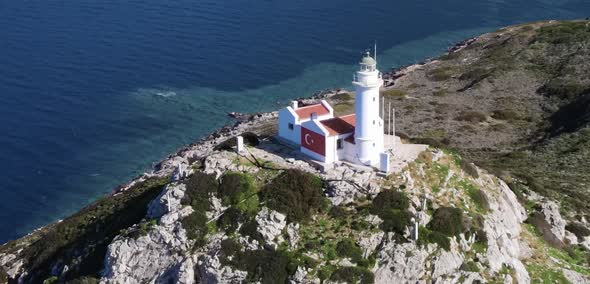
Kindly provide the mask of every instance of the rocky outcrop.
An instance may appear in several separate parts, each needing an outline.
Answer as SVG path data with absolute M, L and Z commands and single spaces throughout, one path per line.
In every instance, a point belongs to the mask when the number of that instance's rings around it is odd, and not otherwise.
M 450 251 L 446 251 L 442 252 L 439 256 L 435 257 L 433 261 L 434 269 L 432 276 L 433 279 L 438 279 L 444 275 L 452 275 L 455 271 L 459 269 L 462 264 L 463 264 L 464 258 L 462 254 L 454 250 Z
M 515 195 L 503 181 L 486 176 L 479 179 L 482 183 L 496 184 L 499 192 L 485 192 L 489 203 L 490 211 L 486 216 L 484 223 L 484 229 L 487 235 L 488 241 L 488 247 L 486 255 L 490 270 L 494 273 L 500 271 L 504 263 L 515 270 L 516 281 L 519 283 L 529 283 L 530 279 L 529 275 L 524 265 L 520 259 L 526 256 L 527 248 L 525 243 L 520 240 L 521 225 L 526 219 L 526 211 L 520 204 Z
M 247 272 L 234 269 L 231 266 L 223 265 L 220 260 L 216 252 L 217 250 L 213 249 L 211 253 L 206 254 L 200 257 L 197 264 L 198 273 L 198 277 L 199 283 L 242 283 L 247 276 Z
M 275 239 L 281 234 L 283 229 L 286 225 L 286 216 L 280 213 L 269 209 L 265 207 L 256 215 L 255 220 L 258 225 L 258 231 L 262 236 L 267 244 L 271 245 L 275 245 Z
M 545 220 L 550 226 L 550 230 L 554 237 L 559 240 L 563 241 L 566 235 L 566 229 L 565 231 L 566 221 L 562 217 L 559 211 L 560 207 L 555 201 L 547 200 L 540 203 L 540 213 L 544 216 Z
M 378 254 L 379 265 L 375 272 L 375 283 L 417 283 L 426 275 L 429 268 L 427 260 L 434 251 L 436 247 L 434 245 L 430 245 L 425 248 L 420 248 L 414 243 L 397 244 L 394 240 L 393 234 L 388 234 L 382 245 L 382 247 Z
M 165 283 L 170 280 L 180 282 L 179 277 L 189 277 L 191 272 L 187 270 L 186 263 L 190 257 L 185 254 L 190 250 L 192 242 L 186 236 L 186 232 L 182 226 L 180 220 L 192 212 L 192 208 L 180 206 L 180 200 L 183 195 L 183 186 L 169 185 L 159 197 L 150 204 L 148 216 L 153 217 L 160 216 L 159 223 L 150 228 L 147 234 L 136 238 L 124 236 L 117 237 L 108 247 L 105 260 L 105 266 L 101 283 L 143 283 L 147 282 L 160 283 Z M 168 212 L 168 203 L 170 207 Z

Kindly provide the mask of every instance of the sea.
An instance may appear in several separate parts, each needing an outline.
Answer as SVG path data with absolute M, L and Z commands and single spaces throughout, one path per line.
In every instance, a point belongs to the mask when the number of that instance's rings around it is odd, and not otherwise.
M 352 75 L 363 52 L 377 44 L 378 68 L 384 71 L 439 55 L 458 41 L 511 24 L 550 19 L 577 19 L 590 17 L 590 0 L 414 0 L 410 1 L 344 0 L 222 0 L 124 0 L 0 0 L 0 244 L 21 236 L 37 228 L 68 216 L 153 166 L 157 162 L 184 145 L 194 142 L 220 127 L 233 122 L 226 114 L 232 111 L 245 113 L 277 110 L 293 98 L 309 96 L 320 90 L 331 88 L 351 88 Z

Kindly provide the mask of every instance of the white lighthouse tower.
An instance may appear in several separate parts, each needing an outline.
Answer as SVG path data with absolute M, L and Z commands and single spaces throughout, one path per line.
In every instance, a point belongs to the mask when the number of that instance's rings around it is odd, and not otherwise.
M 355 136 L 356 151 L 357 157 L 362 164 L 369 165 L 378 165 L 380 161 L 380 155 L 384 150 L 384 125 L 383 121 L 379 115 L 380 105 L 379 91 L 383 83 L 380 72 L 376 68 L 377 61 L 367 52 L 362 59 L 360 63 L 360 69 L 353 75 L 353 83 L 356 89 L 355 108 L 356 117 Z

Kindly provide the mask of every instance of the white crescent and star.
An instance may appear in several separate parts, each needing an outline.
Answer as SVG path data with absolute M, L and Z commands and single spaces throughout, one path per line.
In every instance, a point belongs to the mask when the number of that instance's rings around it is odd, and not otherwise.
M 306 133 L 304 137 L 304 140 L 307 145 L 311 145 L 315 142 L 314 141 L 311 137 L 312 136 L 308 133 Z

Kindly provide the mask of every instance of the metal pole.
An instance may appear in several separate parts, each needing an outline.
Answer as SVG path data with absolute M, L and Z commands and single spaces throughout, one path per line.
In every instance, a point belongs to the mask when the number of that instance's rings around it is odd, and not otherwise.
M 389 114 L 388 115 L 388 135 L 389 135 L 388 139 L 390 140 L 390 145 L 391 143 L 391 136 L 390 138 L 391 132 L 391 103 L 389 100 L 388 110 Z
M 394 145 L 396 140 L 395 139 L 395 107 L 392 111 L 392 133 L 393 135 L 392 140 L 393 138 L 392 143 L 392 147 L 396 146 Z

